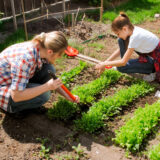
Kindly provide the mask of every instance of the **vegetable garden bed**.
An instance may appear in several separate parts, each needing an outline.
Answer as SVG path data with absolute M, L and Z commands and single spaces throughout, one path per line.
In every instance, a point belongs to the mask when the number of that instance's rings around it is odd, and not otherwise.
M 157 89 L 160 89 L 159 84 L 155 83 L 151 83 L 149 84 L 131 76 L 123 74 L 113 70 L 106 70 L 102 76 L 98 76 L 93 66 L 87 64 L 74 59 L 64 57 L 56 63 L 57 75 L 70 90 L 81 97 L 81 101 L 79 105 L 68 102 L 62 98 L 60 100 L 57 93 L 53 92 L 49 101 L 44 107 L 49 108 L 47 116 L 34 113 L 31 114 L 23 120 L 16 120 L 1 112 L 0 115 L 1 126 L 0 135 L 0 159 L 9 159 L 10 157 L 13 159 L 44 159 L 49 157 L 55 160 L 76 160 L 74 159 L 87 160 L 89 159 L 94 160 L 121 160 L 130 159 L 134 160 L 141 159 L 141 160 L 152 159 L 158 155 L 159 147 L 159 126 L 159 109 L 158 99 L 154 96 Z M 105 38 L 84 44 L 79 43 L 79 49 L 82 49 L 83 54 L 102 60 L 109 56 L 117 46 L 115 37 L 106 37 Z M 157 147 L 152 148 L 156 143 Z M 91 23 L 89 27 L 94 24 Z M 152 24 L 153 28 L 156 26 Z

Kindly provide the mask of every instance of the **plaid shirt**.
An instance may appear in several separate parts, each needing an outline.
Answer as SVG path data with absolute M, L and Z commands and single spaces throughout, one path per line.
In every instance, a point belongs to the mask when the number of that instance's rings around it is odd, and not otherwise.
M 154 61 L 154 65 L 156 73 L 156 79 L 159 83 L 160 81 L 160 40 L 157 46 L 151 53 L 147 54 L 143 54 L 137 53 L 141 56 L 139 56 L 139 62 L 141 63 L 145 63 L 149 61 L 147 59 L 146 56 L 151 56 L 152 57 Z
M 10 90 L 17 90 L 21 91 L 25 89 L 27 84 L 28 83 L 30 78 L 32 78 L 34 74 L 37 67 L 40 69 L 42 66 L 42 62 L 40 56 L 39 49 L 35 47 L 33 43 L 30 41 L 31 42 L 26 42 L 13 45 L 7 48 L 3 51 L 0 54 L 0 106 L 3 110 L 7 111 L 8 104 L 10 96 Z

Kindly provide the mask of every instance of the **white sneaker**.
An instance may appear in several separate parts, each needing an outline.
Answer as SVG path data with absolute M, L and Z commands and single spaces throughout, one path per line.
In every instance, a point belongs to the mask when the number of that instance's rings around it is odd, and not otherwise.
M 156 78 L 156 73 L 150 73 L 149 75 L 145 75 L 143 78 L 144 81 L 151 82 L 155 80 Z

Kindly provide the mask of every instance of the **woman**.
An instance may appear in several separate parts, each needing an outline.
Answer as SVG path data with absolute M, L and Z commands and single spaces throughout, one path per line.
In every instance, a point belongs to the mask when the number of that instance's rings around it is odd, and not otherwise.
M 61 79 L 54 80 L 48 75 L 48 70 L 55 72 L 53 65 L 56 59 L 62 55 L 68 44 L 66 38 L 62 32 L 55 31 L 48 33 L 42 33 L 36 36 L 30 41 L 25 42 L 13 45 L 9 47 L 2 51 L 0 55 L 0 106 L 2 109 L 11 113 L 16 113 L 25 110 L 29 109 L 38 108 L 42 106 L 46 102 L 47 102 L 50 96 L 50 90 L 57 90 L 62 84 Z M 79 102 L 79 99 L 76 95 L 76 102 Z M 72 101 L 71 99 L 68 100 Z

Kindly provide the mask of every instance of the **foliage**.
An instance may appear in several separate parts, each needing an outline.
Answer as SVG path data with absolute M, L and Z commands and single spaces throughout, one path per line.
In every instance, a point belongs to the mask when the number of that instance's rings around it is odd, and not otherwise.
M 128 2 L 124 3 L 117 7 L 112 10 L 108 11 L 108 10 L 104 13 L 103 18 L 104 21 L 107 20 L 113 21 L 116 16 L 118 16 L 120 11 L 124 11 L 129 17 L 131 21 L 133 24 L 137 24 L 149 19 L 153 18 L 155 13 L 159 13 L 160 4 L 160 0 L 133 0 L 129 0 Z
M 156 126 L 158 123 L 160 119 L 160 102 L 158 102 L 151 105 L 146 104 L 145 108 L 141 108 L 141 107 L 136 110 L 133 117 L 123 126 L 117 131 L 116 130 L 116 135 L 115 142 L 121 146 L 124 147 L 126 147 L 128 151 L 134 152 L 139 150 L 141 145 L 142 145 L 143 140 L 149 135 Z
M 94 6 L 100 6 L 101 4 L 101 0 L 89 0 L 89 5 Z M 105 8 L 106 6 L 109 2 L 117 1 L 115 0 L 104 0 L 103 2 Z
M 75 48 L 80 52 L 78 53 L 83 53 L 84 49 L 84 47 L 75 41 L 73 40 L 68 40 L 69 45 L 73 47 L 74 48 Z
M 104 47 L 104 45 L 99 43 L 93 42 L 95 43 L 91 43 L 87 45 L 90 47 L 91 47 L 95 48 L 97 52 L 102 50 Z
M 83 156 L 84 152 L 84 150 L 82 148 L 80 143 L 79 142 L 78 146 L 72 146 L 72 149 L 76 152 L 79 157 L 79 158 Z
M 106 98 L 101 99 L 99 102 L 93 104 L 93 105 L 89 110 L 87 113 L 83 113 L 81 119 L 75 121 L 76 126 L 77 128 L 87 132 L 92 133 L 99 129 L 100 128 L 105 126 L 104 119 L 107 119 L 112 116 L 119 113 L 122 107 L 127 106 L 128 106 L 129 103 L 138 98 L 140 97 L 138 96 L 143 96 L 150 92 L 154 90 L 154 88 L 149 85 L 150 84 L 143 82 L 142 82 L 133 85 L 127 89 L 123 89 L 117 92 L 114 96 L 110 96 Z
M 153 149 L 149 151 L 149 156 L 150 160 L 159 160 L 160 158 L 160 144 L 159 144 L 155 146 L 154 147 Z
M 73 103 L 65 99 L 60 97 L 57 103 L 56 101 L 53 105 L 53 107 L 48 109 L 48 113 L 47 114 L 50 119 L 66 120 L 67 120 L 73 116 L 74 114 L 78 109 L 78 107 L 76 103 Z
M 69 83 L 74 80 L 74 77 L 79 74 L 82 70 L 86 68 L 87 66 L 86 62 L 80 61 L 80 65 L 74 68 L 68 72 L 64 72 L 61 76 L 61 79 L 64 85 L 67 85 L 65 86 L 69 87 Z
M 85 157 L 85 154 L 83 149 L 81 145 L 82 144 L 78 144 L 78 146 L 72 146 L 72 148 L 75 153 L 76 154 L 71 155 L 73 154 L 68 154 L 59 156 L 55 156 L 56 160 L 74 160 L 87 159 L 87 157 Z
M 0 19 L 0 30 L 1 32 L 4 28 L 4 24 Z
M 51 147 L 46 148 L 46 144 L 48 141 L 48 139 L 47 138 L 43 139 L 41 138 L 37 138 L 37 140 L 41 142 L 41 149 L 39 153 L 40 158 L 44 158 L 48 160 L 49 160 L 50 157 L 48 153 L 50 152 L 51 148 Z
M 0 44 L 0 51 L 1 51 L 11 45 L 16 44 L 14 43 L 19 43 L 25 41 L 25 33 L 23 29 L 18 29 L 18 30 L 9 36 L 8 36 L 4 42 Z
M 101 91 L 109 86 L 109 84 L 116 82 L 121 76 L 122 74 L 120 72 L 113 70 L 106 70 L 101 76 L 101 77 L 87 84 L 81 85 L 83 86 L 76 86 L 72 91 L 72 93 L 79 96 L 80 98 L 80 102 L 85 103 L 83 104 L 88 103 L 92 103 L 95 98 L 94 96 L 98 93 L 101 92 Z

